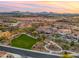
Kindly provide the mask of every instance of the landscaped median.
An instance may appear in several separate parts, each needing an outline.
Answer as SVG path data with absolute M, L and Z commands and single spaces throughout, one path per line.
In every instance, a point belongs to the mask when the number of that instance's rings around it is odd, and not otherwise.
M 37 42 L 38 42 L 38 40 L 29 36 L 25 34 L 22 34 L 18 37 L 13 39 L 11 43 L 11 46 L 22 48 L 29 49 L 31 49 L 33 45 Z

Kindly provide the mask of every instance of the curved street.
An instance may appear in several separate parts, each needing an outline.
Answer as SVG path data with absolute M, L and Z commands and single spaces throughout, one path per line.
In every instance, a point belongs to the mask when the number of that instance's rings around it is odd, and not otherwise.
M 44 43 L 48 43 L 44 46 L 45 49 L 49 51 L 49 53 L 52 53 L 50 54 L 55 53 L 61 53 L 63 51 L 61 47 L 59 45 L 52 41 L 50 41 L 50 43 L 46 42 Z M 47 46 L 51 44 L 52 42 L 52 44 L 60 49 L 60 51 L 54 51 L 47 48 Z
M 12 53 L 18 54 L 22 56 L 22 57 L 29 58 L 29 57 L 34 58 L 60 58 L 60 56 L 59 55 L 51 54 L 40 52 L 30 50 L 18 48 L 6 46 L 0 45 L 0 50 L 2 51 L 6 51 Z

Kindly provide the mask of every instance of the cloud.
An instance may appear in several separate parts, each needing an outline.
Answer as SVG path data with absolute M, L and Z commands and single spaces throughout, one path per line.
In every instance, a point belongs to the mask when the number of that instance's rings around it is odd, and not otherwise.
M 31 11 L 35 12 L 35 11 L 39 12 L 44 11 L 52 12 L 63 13 L 79 13 L 78 10 L 79 12 L 79 2 L 60 2 L 46 1 L 0 1 L 0 11 L 3 11 L 1 10 L 6 11 L 13 11 L 11 10 L 15 11 L 13 10 L 27 11 Z

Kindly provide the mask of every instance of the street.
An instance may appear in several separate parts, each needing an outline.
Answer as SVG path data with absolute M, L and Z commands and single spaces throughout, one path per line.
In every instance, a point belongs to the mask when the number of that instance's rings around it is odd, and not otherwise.
M 59 58 L 61 56 L 55 55 L 53 55 L 42 53 L 31 51 L 29 49 L 29 51 L 16 48 L 12 47 L 0 46 L 0 50 L 3 51 L 5 51 L 13 53 L 18 54 L 24 57 L 25 58 L 29 57 L 34 58 Z

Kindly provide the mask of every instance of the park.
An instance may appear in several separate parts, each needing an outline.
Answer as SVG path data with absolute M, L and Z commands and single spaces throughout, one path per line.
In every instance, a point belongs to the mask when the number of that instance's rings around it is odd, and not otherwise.
M 18 37 L 13 39 L 11 43 L 11 46 L 22 48 L 29 49 L 31 49 L 33 45 L 37 42 L 38 42 L 38 40 L 29 36 L 25 34 L 22 34 Z

